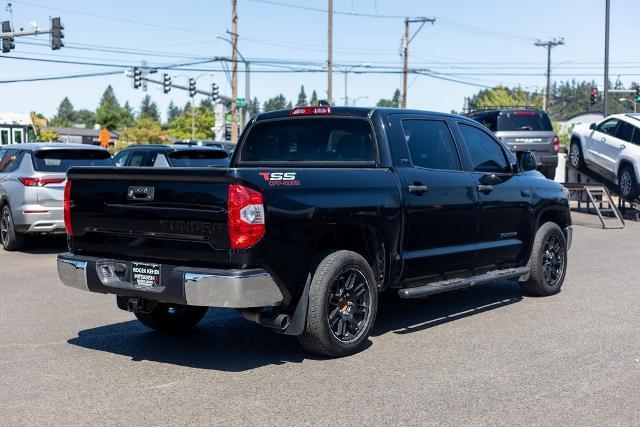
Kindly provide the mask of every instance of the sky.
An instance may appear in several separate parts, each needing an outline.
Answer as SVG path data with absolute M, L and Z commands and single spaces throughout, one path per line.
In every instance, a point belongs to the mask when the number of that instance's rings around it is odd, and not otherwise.
M 565 44 L 552 49 L 552 75 L 554 80 L 594 80 L 601 87 L 603 78 L 605 0 L 546 0 L 524 1 L 490 0 L 334 0 L 334 103 L 343 105 L 345 92 L 345 68 L 355 67 L 348 77 L 348 98 L 361 106 L 373 105 L 381 98 L 389 98 L 401 84 L 401 41 L 404 16 L 436 18 L 434 25 L 426 24 L 409 44 L 409 68 L 423 70 L 425 74 L 409 76 L 408 107 L 436 111 L 462 110 L 464 99 L 485 87 L 505 85 L 540 91 L 545 83 L 546 49 L 534 45 L 536 39 L 564 38 Z M 75 108 L 95 109 L 106 86 L 111 83 L 120 102 L 138 107 L 145 92 L 134 89 L 123 71 L 146 61 L 152 66 L 173 66 L 207 58 L 231 56 L 231 45 L 220 38 L 231 28 L 231 0 L 184 0 L 180 1 L 116 0 L 105 1 L 53 0 L 10 1 L 0 0 L 0 20 L 12 20 L 14 29 L 27 28 L 33 20 L 41 27 L 48 27 L 50 16 L 60 16 L 65 26 L 65 47 L 55 52 L 48 47 L 48 35 L 16 38 L 16 49 L 0 56 L 0 112 L 39 112 L 51 118 L 62 98 L 68 96 Z M 280 93 L 295 101 L 302 84 L 309 96 L 314 89 L 320 98 L 326 98 L 327 76 L 321 65 L 327 61 L 327 0 L 238 0 L 238 51 L 251 62 L 250 91 L 261 102 Z M 611 80 L 619 77 L 627 86 L 632 80 L 640 81 L 640 8 L 635 0 L 611 0 L 610 67 Z M 232 94 L 227 74 L 219 62 L 171 68 L 172 81 L 184 83 L 185 78 L 199 76 L 197 87 L 207 91 L 215 81 L 224 95 Z M 147 93 L 157 102 L 164 117 L 170 100 L 181 106 L 189 100 L 186 93 L 175 89 L 166 95 L 158 85 L 150 85 Z M 108 76 L 29 82 L 7 81 L 96 72 L 115 72 Z M 245 75 L 239 74 L 239 95 L 245 95 Z M 71 64 L 52 63 L 48 60 L 75 62 Z M 420 25 L 412 24 L 412 33 Z

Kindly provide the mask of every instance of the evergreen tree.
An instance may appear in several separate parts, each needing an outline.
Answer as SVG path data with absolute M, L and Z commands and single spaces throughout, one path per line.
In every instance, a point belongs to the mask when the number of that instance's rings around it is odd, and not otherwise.
M 199 108 L 204 108 L 209 110 L 213 110 L 214 108 L 213 101 L 212 103 L 211 98 L 207 97 L 202 99 L 199 105 Z
M 276 96 L 267 100 L 263 105 L 263 111 L 266 112 L 278 110 L 285 109 L 287 105 L 287 102 L 283 94 L 280 94 Z
M 195 139 L 211 139 L 213 135 L 211 129 L 215 124 L 215 118 L 213 110 L 209 108 L 204 108 L 198 107 L 195 111 Z M 182 111 L 184 112 L 173 119 L 169 124 L 168 133 L 177 139 L 191 139 L 192 115 L 191 109 L 189 108 Z
M 85 125 L 85 127 L 89 128 L 93 128 L 96 122 L 95 116 L 94 112 L 87 109 L 81 109 L 76 111 L 74 115 L 74 124 L 81 124 Z
M 298 95 L 298 100 L 296 104 L 296 106 L 307 106 L 308 104 L 307 100 L 307 96 L 304 89 L 304 85 L 302 85 L 300 91 Z
M 99 125 L 108 129 L 109 130 L 120 128 L 123 114 L 122 113 L 122 109 L 118 102 L 111 84 L 106 89 L 101 98 L 96 114 L 96 121 Z
M 257 115 L 260 111 L 260 104 L 257 98 L 258 97 L 254 97 L 252 101 L 248 104 L 248 109 L 250 117 L 251 116 Z
M 56 115 L 52 118 L 51 123 L 52 126 L 68 127 L 74 124 L 75 117 L 75 113 L 74 108 L 68 97 L 64 97 L 60 103 L 58 107 Z
M 380 107 L 384 107 L 399 108 L 400 106 L 400 100 L 401 94 L 399 89 L 396 89 L 391 99 L 380 99 L 377 103 L 376 105 Z
M 168 107 L 167 114 L 167 122 L 170 123 L 177 117 L 181 114 L 182 114 L 182 110 L 177 106 L 174 104 L 172 100 L 171 100 Z
M 309 104 L 313 106 L 315 106 L 319 104 L 319 100 L 317 94 L 315 90 L 313 90 L 310 100 Z
M 287 104 L 286 109 L 292 109 L 293 107 L 292 103 L 290 100 Z
M 139 119 L 148 118 L 154 121 L 159 121 L 160 117 L 158 110 L 157 104 L 150 99 L 152 98 L 148 95 L 145 95 L 141 102 L 140 106 Z
M 119 128 L 133 127 L 137 123 L 134 116 L 133 109 L 127 100 L 122 108 L 122 116 Z

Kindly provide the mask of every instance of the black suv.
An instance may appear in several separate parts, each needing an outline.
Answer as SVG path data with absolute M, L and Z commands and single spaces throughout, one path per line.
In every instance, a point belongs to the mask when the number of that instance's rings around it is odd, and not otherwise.
M 511 151 L 517 154 L 530 151 L 535 153 L 538 163 L 537 169 L 546 177 L 553 180 L 558 162 L 558 154 L 560 150 L 560 141 L 553 129 L 552 124 L 546 112 L 540 109 L 529 107 L 506 107 L 480 110 L 471 112 L 468 116 L 482 124 L 489 129 L 508 146 Z
M 220 148 L 202 146 L 182 145 L 134 145 L 126 148 L 117 153 L 113 159 L 116 166 L 143 167 L 225 167 L 229 164 L 230 154 L 226 151 Z

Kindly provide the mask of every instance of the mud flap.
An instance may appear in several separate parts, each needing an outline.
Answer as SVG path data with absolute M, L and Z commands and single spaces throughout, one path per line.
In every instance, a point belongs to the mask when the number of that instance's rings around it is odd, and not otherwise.
M 302 334 L 305 328 L 308 308 L 309 301 L 309 297 L 308 297 L 311 280 L 311 275 L 309 274 L 303 291 L 290 322 L 287 328 L 278 332 L 287 335 L 292 335 L 297 336 Z

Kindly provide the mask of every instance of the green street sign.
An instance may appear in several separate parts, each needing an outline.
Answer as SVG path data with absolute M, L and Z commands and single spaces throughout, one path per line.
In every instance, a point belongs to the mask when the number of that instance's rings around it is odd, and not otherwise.
M 236 106 L 238 107 L 242 107 L 246 106 L 246 99 L 244 98 L 236 98 Z

